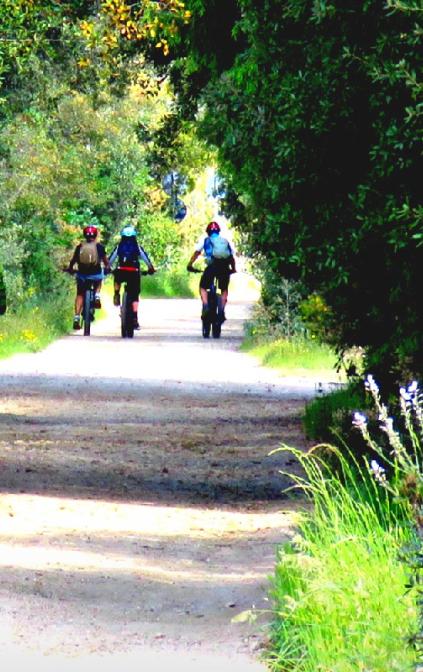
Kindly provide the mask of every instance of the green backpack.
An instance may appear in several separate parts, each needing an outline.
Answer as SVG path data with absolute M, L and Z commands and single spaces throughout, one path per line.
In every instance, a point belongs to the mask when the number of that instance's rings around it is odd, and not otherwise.
M 83 242 L 81 245 L 79 255 L 78 268 L 79 272 L 87 275 L 97 273 L 100 261 L 98 252 L 97 243 L 93 241 L 94 242 Z

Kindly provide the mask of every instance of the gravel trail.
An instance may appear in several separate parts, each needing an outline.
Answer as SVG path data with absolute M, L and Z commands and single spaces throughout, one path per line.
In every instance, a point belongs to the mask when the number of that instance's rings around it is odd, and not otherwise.
M 0 362 L 0 634 L 0 654 L 4 670 L 83 671 L 97 664 L 104 670 L 156 672 L 161 670 L 255 672 L 266 669 L 259 656 L 267 637 L 269 576 L 273 570 L 276 545 L 292 534 L 296 506 L 281 493 L 289 481 L 278 472 L 297 468 L 286 454 L 268 454 L 283 443 L 299 447 L 305 446 L 299 419 L 306 400 L 315 394 L 315 381 L 281 378 L 238 350 L 250 305 L 247 301 L 232 301 L 221 339 L 205 341 L 199 333 L 198 300 L 143 300 L 141 304 L 141 330 L 132 341 L 120 339 L 117 310 L 110 306 L 107 318 L 95 324 L 91 338 L 72 333 L 37 354 L 19 355 Z M 237 615 L 254 607 L 260 611 L 258 623 L 233 622 Z

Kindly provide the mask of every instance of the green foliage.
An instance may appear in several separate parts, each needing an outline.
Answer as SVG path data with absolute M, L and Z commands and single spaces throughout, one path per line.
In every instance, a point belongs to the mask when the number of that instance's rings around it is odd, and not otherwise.
M 247 339 L 241 348 L 258 358 L 263 365 L 277 369 L 280 375 L 290 375 L 312 377 L 317 381 L 326 380 L 333 380 L 336 376 L 335 372 L 336 356 L 330 347 L 311 339 L 301 338 L 285 339 L 287 338 L 265 339 Z
M 293 477 L 297 484 L 313 500 L 313 511 L 300 520 L 297 538 L 279 550 L 272 592 L 275 614 L 268 663 L 273 672 L 315 672 L 321 670 L 352 672 L 359 670 L 413 672 L 415 659 L 412 647 L 407 647 L 417 627 L 417 611 L 413 596 L 405 590 L 409 572 L 399 559 L 400 548 L 414 538 L 409 522 L 409 509 L 391 504 L 385 491 L 372 482 L 366 471 L 357 467 L 354 471 L 342 457 L 338 456 L 343 477 L 341 482 L 314 452 L 289 451 L 300 461 L 306 477 Z
M 306 293 L 318 292 L 329 309 L 327 333 L 339 351 L 354 345 L 366 347 L 368 366 L 383 380 L 394 380 L 411 372 L 418 374 L 423 360 L 421 306 L 416 289 L 419 279 L 422 213 L 420 205 L 418 125 L 421 115 L 421 86 L 417 74 L 420 68 L 421 10 L 413 1 L 380 3 L 375 0 L 358 4 L 353 0 L 340 3 L 269 0 L 260 4 L 247 0 L 228 3 L 213 3 L 214 21 L 226 26 L 217 40 L 207 39 L 209 3 L 193 0 L 186 5 L 193 11 L 193 20 L 186 35 L 186 62 L 177 61 L 173 70 L 182 108 L 189 111 L 195 99 L 201 103 L 201 135 L 218 148 L 220 170 L 228 179 L 230 188 L 238 197 L 227 198 L 230 212 L 238 221 L 252 251 L 262 256 L 277 275 L 301 280 Z
M 34 352 L 43 348 L 58 337 L 69 331 L 70 323 L 69 319 L 72 309 L 72 297 L 65 291 L 61 291 L 49 298 L 45 298 L 41 303 L 34 299 L 25 303 L 16 312 L 9 312 L 0 320 L 0 359 L 21 352 Z
M 188 274 L 184 266 L 177 267 L 161 270 L 155 275 L 151 277 L 147 277 L 143 280 L 142 291 L 142 296 L 147 297 L 186 298 L 191 298 L 197 295 L 197 288 L 195 282 Z
M 307 403 L 303 419 L 304 428 L 308 438 L 317 441 L 336 443 L 341 450 L 347 440 L 352 440 L 352 431 L 351 420 L 353 412 L 368 407 L 368 402 L 361 387 L 356 384 L 350 384 L 348 387 L 334 390 L 327 394 L 318 397 Z

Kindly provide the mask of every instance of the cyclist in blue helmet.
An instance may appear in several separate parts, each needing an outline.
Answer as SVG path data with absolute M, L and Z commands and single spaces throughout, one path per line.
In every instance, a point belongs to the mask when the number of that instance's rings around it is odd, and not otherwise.
M 194 253 L 188 263 L 187 270 L 189 271 L 193 270 L 193 264 L 203 252 L 207 266 L 200 279 L 200 294 L 202 302 L 202 319 L 206 318 L 208 313 L 208 291 L 215 279 L 221 292 L 221 312 L 219 316 L 222 323 L 225 321 L 225 308 L 228 298 L 228 293 L 230 274 L 236 272 L 236 267 L 233 247 L 229 241 L 221 235 L 220 225 L 217 222 L 213 221 L 206 226 L 206 234 L 201 237 L 196 245 Z
M 135 228 L 130 225 L 126 225 L 121 232 L 121 239 L 110 255 L 110 263 L 112 266 L 116 263 L 114 274 L 114 297 L 113 301 L 115 306 L 120 306 L 120 289 L 123 282 L 127 283 L 127 289 L 132 302 L 134 317 L 134 328 L 139 329 L 138 316 L 138 312 L 139 296 L 141 288 L 140 259 L 147 265 L 149 274 L 156 273 L 155 269 L 147 253 L 139 243 L 137 239 L 137 234 Z

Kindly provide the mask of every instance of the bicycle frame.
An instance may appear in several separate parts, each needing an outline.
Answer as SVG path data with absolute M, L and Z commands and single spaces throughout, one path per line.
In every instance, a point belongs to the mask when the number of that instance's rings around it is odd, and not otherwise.
M 84 328 L 83 331 L 85 337 L 90 335 L 91 324 L 94 318 L 95 310 L 95 290 L 97 282 L 98 281 L 88 278 L 84 280 L 84 286 L 83 305 L 82 316 Z

